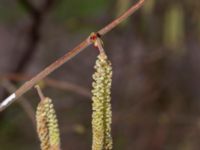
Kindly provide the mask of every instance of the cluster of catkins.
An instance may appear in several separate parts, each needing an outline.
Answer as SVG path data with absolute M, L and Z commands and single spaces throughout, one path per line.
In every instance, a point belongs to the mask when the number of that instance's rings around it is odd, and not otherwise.
M 92 150 L 111 150 L 112 148 L 111 124 L 112 120 L 111 121 L 112 116 L 111 105 L 110 100 L 111 102 L 111 95 L 110 97 L 111 92 L 112 72 L 111 62 L 108 60 L 107 56 L 104 51 L 100 51 L 100 53 L 97 58 L 95 66 L 95 72 L 93 76 L 94 81 L 92 85 L 93 88 L 92 93 L 92 111 L 93 109 L 92 118 L 92 131 L 93 137 Z M 37 130 L 38 134 L 41 144 L 41 150 L 60 150 L 60 141 L 59 130 L 56 116 L 55 111 L 53 107 L 52 100 L 48 98 L 43 98 L 40 102 L 37 108 L 36 118 L 37 124 Z

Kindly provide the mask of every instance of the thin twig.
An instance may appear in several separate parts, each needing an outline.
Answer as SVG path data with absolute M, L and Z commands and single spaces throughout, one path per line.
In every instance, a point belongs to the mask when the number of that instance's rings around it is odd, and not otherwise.
M 79 85 L 72 83 L 67 82 L 65 81 L 61 81 L 50 79 L 49 78 L 44 80 L 47 84 L 48 85 L 55 88 L 66 91 L 70 92 L 68 91 L 70 91 L 85 97 L 88 98 L 92 97 L 91 96 L 91 94 L 89 90 Z
M 45 98 L 44 94 L 43 94 L 41 89 L 39 85 L 36 85 L 35 87 L 37 91 L 41 101 L 43 101 Z
M 68 91 L 78 94 L 87 98 L 90 98 L 91 96 L 91 92 L 86 88 L 77 84 L 69 82 L 70 81 L 64 81 L 53 79 L 48 77 L 44 79 L 43 80 L 44 84 L 50 87 L 55 88 L 59 90 L 65 91 L 70 92 Z M 21 81 L 20 82 L 28 80 L 32 78 L 33 76 L 22 74 L 15 73 L 11 73 L 11 74 L 0 75 L 0 81 L 5 79 L 8 80 L 16 82 L 17 82 Z
M 139 0 L 137 3 L 130 8 L 124 13 L 116 19 L 106 26 L 97 32 L 102 36 L 105 35 L 107 33 L 117 26 L 122 22 L 128 18 L 130 16 L 137 10 L 141 7 L 142 7 L 145 1 L 146 0 Z
M 3 101 L 0 105 L 0 111 L 2 111 L 17 99 L 24 94 L 29 90 L 36 84 L 41 80 L 47 76 L 65 63 L 71 59 L 82 51 L 86 48 L 92 44 L 92 42 L 89 35 L 89 37 L 87 38 L 77 46 L 66 54 L 57 60 L 34 77 L 29 81 L 28 81 L 23 85 L 14 93 Z M 142 6 L 144 4 L 145 0 L 139 0 L 139 2 L 138 2 L 129 9 L 122 15 L 103 28 L 96 33 L 101 36 L 103 36 L 104 35 L 120 24 L 120 23 L 126 19 Z
M 36 126 L 35 123 L 35 115 L 33 107 L 31 105 L 26 98 L 22 96 L 20 99 L 19 103 L 20 105 L 24 110 L 30 119 L 34 127 Z M 17 89 L 12 83 L 7 80 L 4 79 L 2 82 L 2 86 L 10 93 L 12 93 Z

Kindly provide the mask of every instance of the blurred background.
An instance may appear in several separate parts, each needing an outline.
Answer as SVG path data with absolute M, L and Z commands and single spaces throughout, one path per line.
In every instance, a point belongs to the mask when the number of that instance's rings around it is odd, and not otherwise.
M 113 71 L 112 102 L 113 118 L 112 131 L 115 150 L 200 150 L 200 39 L 200 0 L 146 0 L 145 6 L 103 38 L 106 51 L 113 64 Z M 100 29 L 136 2 L 136 0 L 15 0 L 0 0 L 0 100 L 2 100 L 27 80 L 75 46 L 92 32 Z M 90 96 L 93 68 L 98 51 L 91 46 L 56 71 L 45 80 L 40 83 L 45 95 L 52 98 L 58 115 L 62 142 L 62 149 L 66 150 L 91 149 L 92 138 L 91 127 L 91 101 Z M 32 89 L 17 103 L 13 104 L 2 113 L 0 113 L 0 150 L 39 150 L 39 142 L 36 134 L 34 113 L 39 100 L 36 90 Z

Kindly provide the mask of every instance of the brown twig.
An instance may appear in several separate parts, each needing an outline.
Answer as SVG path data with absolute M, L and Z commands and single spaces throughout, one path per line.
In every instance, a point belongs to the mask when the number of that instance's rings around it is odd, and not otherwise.
M 130 8 L 124 13 L 116 19 L 106 26 L 97 32 L 102 36 L 105 35 L 107 33 L 117 26 L 122 22 L 128 18 L 130 16 L 137 10 L 141 7 L 142 7 L 145 1 L 146 0 L 139 0 L 137 3 Z
M 22 97 L 21 96 L 19 103 L 20 105 L 24 110 L 30 119 L 34 127 L 35 127 L 35 115 L 34 110 L 31 105 L 26 98 Z M 2 82 L 2 86 L 10 93 L 12 93 L 17 89 L 12 83 L 7 80 L 4 79 Z
M 39 41 L 40 41 L 40 28 L 41 28 L 44 21 L 44 18 L 45 16 L 53 5 L 54 4 L 54 0 L 44 0 L 43 6 L 42 4 L 41 7 L 37 7 L 29 0 L 18 0 L 19 4 L 23 6 L 23 8 L 25 8 L 27 12 L 30 16 L 31 22 L 30 26 L 28 27 L 29 29 L 27 33 L 28 33 L 26 37 L 26 43 L 25 50 L 21 56 L 18 62 L 15 63 L 15 67 L 12 72 L 19 73 L 20 73 L 24 72 L 27 67 L 28 66 L 37 50 L 37 46 Z M 8 93 L 5 92 L 1 95 L 4 97 L 8 96 Z M 13 84 L 16 84 L 16 82 L 13 82 Z
M 77 46 L 66 54 L 57 60 L 34 77 L 29 81 L 28 81 L 23 85 L 14 93 L 6 99 L 0 104 L 0 111 L 2 111 L 17 99 L 29 90 L 36 84 L 41 80 L 47 76 L 65 63 L 71 59 L 82 51 L 93 43 L 89 36 L 88 38 L 87 38 Z M 138 2 L 129 9 L 122 15 L 103 28 L 96 33 L 100 36 L 106 35 L 105 34 L 107 33 L 117 26 L 123 21 L 126 19 L 142 6 L 144 4 L 145 0 L 139 0 L 139 2 Z

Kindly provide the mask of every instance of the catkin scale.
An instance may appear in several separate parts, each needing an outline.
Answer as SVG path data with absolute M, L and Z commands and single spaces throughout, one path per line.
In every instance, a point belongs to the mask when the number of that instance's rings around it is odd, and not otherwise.
M 92 85 L 93 86 L 92 95 L 93 93 L 92 99 L 93 103 L 92 104 L 92 108 L 93 112 L 92 115 L 92 119 L 93 139 L 92 150 L 111 150 L 112 148 L 111 126 L 111 119 L 112 115 L 111 108 L 110 100 L 111 100 L 110 94 L 112 78 L 112 69 L 111 64 L 106 55 L 103 51 L 98 55 L 96 63 L 94 67 L 96 71 L 93 75 L 93 77 L 94 81 Z

